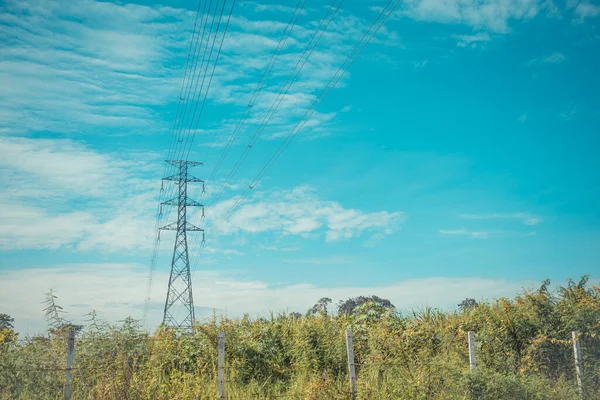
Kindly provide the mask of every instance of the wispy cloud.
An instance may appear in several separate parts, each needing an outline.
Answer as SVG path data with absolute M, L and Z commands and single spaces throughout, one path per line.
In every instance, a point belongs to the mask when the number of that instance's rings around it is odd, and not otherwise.
M 477 239 L 483 239 L 502 238 L 518 236 L 521 237 L 526 237 L 535 236 L 537 232 L 519 232 L 515 231 L 495 230 L 482 231 L 472 230 L 461 228 L 463 229 L 443 230 L 443 229 L 438 231 L 441 235 L 456 236 L 466 236 Z
M 555 53 L 549 56 L 548 56 L 543 59 L 543 62 L 549 64 L 558 64 L 564 62 L 566 58 L 563 54 L 559 53 Z
M 419 61 L 417 62 L 413 62 L 413 67 L 416 71 L 416 69 L 421 69 L 425 68 L 428 63 L 428 60 L 424 59 L 426 60 Z
M 245 199 L 242 203 L 221 226 L 218 233 L 229 234 L 240 232 L 253 233 L 272 232 L 282 235 L 292 235 L 304 237 L 315 235 L 321 236 L 323 231 L 326 242 L 356 238 L 367 232 L 389 235 L 398 230 L 403 213 L 395 211 L 366 212 L 355 209 L 347 209 L 337 202 L 321 200 L 317 195 L 315 189 L 304 186 L 289 190 L 274 191 L 259 193 L 250 199 Z M 234 198 L 215 205 L 208 215 L 209 225 L 214 222 L 218 222 L 236 199 Z
M 259 248 L 266 251 L 274 251 L 291 252 L 296 251 L 300 249 L 300 247 L 293 247 L 277 246 L 275 245 L 271 246 L 263 245 L 259 245 Z
M 183 50 L 187 33 L 181 32 L 180 23 L 188 24 L 189 13 L 167 7 L 149 7 L 131 4 L 122 6 L 106 2 L 87 1 L 76 4 L 65 0 L 49 0 L 44 2 L 16 1 L 7 2 L 0 17 L 3 27 L 3 61 L 0 65 L 0 78 L 3 88 L 0 98 L 1 124 L 14 132 L 49 131 L 64 133 L 92 133 L 160 132 L 166 127 L 156 112 L 156 106 L 164 105 L 171 99 L 179 72 L 169 67 L 173 58 Z
M 245 1 L 240 4 L 244 7 L 252 8 L 256 12 L 277 12 L 289 14 L 293 12 L 296 8 L 283 5 L 271 4 L 262 4 L 251 1 Z M 301 14 L 305 14 L 311 10 L 303 9 Z
M 80 2 L 76 8 L 67 0 L 49 0 L 41 3 L 26 0 L 8 2 L 0 17 L 4 27 L 3 62 L 0 66 L 0 80 L 4 84 L 0 98 L 0 124 L 13 133 L 51 131 L 57 133 L 95 133 L 99 134 L 162 133 L 170 128 L 169 113 L 162 112 L 177 96 L 195 13 L 186 9 L 93 1 Z M 233 15 L 208 96 L 214 106 L 236 106 L 227 112 L 235 117 L 245 111 L 252 93 L 272 55 L 294 9 L 289 7 L 248 3 L 246 9 L 255 9 L 249 16 Z M 263 135 L 264 138 L 276 139 L 287 133 L 313 102 L 321 89 L 342 63 L 346 55 L 369 27 L 369 21 L 340 10 L 279 106 Z M 272 75 L 250 111 L 246 129 L 257 128 L 318 26 L 325 10 L 315 10 L 302 15 L 273 67 Z M 309 138 L 327 136 L 336 111 L 325 114 L 316 111 L 304 128 Z M 372 45 L 389 45 L 395 42 L 396 34 L 383 26 L 374 39 Z M 222 143 L 233 129 L 222 129 L 218 136 L 206 141 L 209 146 Z M 198 135 L 203 139 L 214 130 L 206 129 Z M 227 121 L 211 121 L 214 126 L 226 125 Z M 338 86 L 346 85 L 348 74 Z M 185 109 L 191 109 L 193 103 L 188 101 Z M 265 15 L 266 9 L 277 12 Z
M 80 251 L 101 250 L 114 252 L 127 251 L 146 251 L 152 244 L 153 227 L 156 215 L 156 197 L 159 187 L 160 166 L 156 155 L 99 153 L 84 145 L 67 139 L 37 139 L 0 137 L 0 169 L 5 189 L 0 195 L 0 247 L 6 249 L 54 249 L 64 247 Z M 345 208 L 339 203 L 320 199 L 311 187 L 299 187 L 291 190 L 264 191 L 244 201 L 223 225 L 220 233 L 272 233 L 304 237 L 324 237 L 326 241 L 338 241 L 358 237 L 366 233 L 388 235 L 398 229 L 402 212 L 369 212 Z M 233 183 L 224 194 L 233 197 L 215 205 L 208 219 L 209 224 L 218 220 L 236 199 L 235 194 L 240 185 Z M 240 255 L 237 249 L 208 248 L 207 253 L 229 256 Z
M 347 55 L 368 29 L 370 22 L 341 10 L 324 33 L 318 45 L 311 52 L 307 62 L 301 61 L 309 54 L 305 52 L 325 13 L 324 9 L 303 17 L 292 30 L 284 48 L 273 67 L 273 72 L 249 109 L 249 100 L 278 43 L 280 36 L 286 27 L 286 23 L 273 20 L 253 20 L 243 17 L 233 18 L 231 28 L 224 43 L 222 60 L 216 70 L 214 88 L 209 97 L 218 104 L 235 106 L 238 110 L 233 119 L 216 121 L 213 129 L 204 130 L 203 137 L 212 137 L 208 145 L 223 144 L 231 133 L 242 113 L 246 114 L 245 128 L 249 135 L 256 133 L 266 139 L 277 140 L 288 135 L 318 98 L 320 92 L 343 63 Z M 337 114 L 349 110 L 345 108 L 325 113 L 316 111 L 304 126 L 300 137 L 312 139 L 330 135 L 335 128 L 333 122 Z M 388 46 L 395 44 L 397 35 L 383 26 L 369 46 Z M 349 72 L 336 87 L 347 86 Z M 293 9 L 281 10 L 288 19 Z M 265 18 L 262 11 L 254 17 Z M 291 73 L 296 67 L 296 73 Z
M 529 60 L 524 64 L 527 66 L 533 67 L 535 66 L 540 67 L 546 65 L 555 65 L 563 63 L 566 59 L 565 55 L 561 53 L 555 52 L 555 53 L 548 55 L 540 57 L 536 57 Z
M 522 124 L 526 122 L 528 118 L 528 114 L 529 113 L 525 112 L 524 113 L 520 115 L 516 120 Z
M 579 110 L 577 106 L 573 104 L 571 104 L 565 111 L 561 112 L 558 116 L 559 119 L 565 122 L 572 121 L 579 112 Z
M 466 229 L 455 229 L 453 230 L 439 230 L 439 233 L 443 235 L 464 236 L 468 236 L 474 238 L 486 239 L 490 237 L 490 232 L 486 231 L 474 231 Z
M 301 264 L 324 265 L 352 264 L 354 258 L 347 256 L 331 256 L 329 257 L 316 258 L 304 259 L 283 259 L 282 262 L 290 264 Z
M 516 212 L 514 213 L 502 213 L 480 214 L 459 214 L 458 218 L 467 219 L 481 220 L 494 219 L 515 219 L 519 220 L 524 224 L 529 226 L 533 226 L 539 224 L 543 222 L 543 218 L 529 213 Z
M 583 1 L 576 5 L 575 13 L 579 18 L 579 22 L 582 22 L 589 18 L 594 18 L 600 16 L 600 6 L 592 3 L 588 1 Z
M 473 35 L 456 35 L 452 36 L 457 40 L 457 46 L 462 47 L 475 47 L 491 40 L 490 35 L 486 32 L 480 32 Z
M 483 3 L 472 0 L 467 1 L 455 0 L 409 0 L 403 3 L 397 13 L 397 17 L 407 16 L 415 20 L 436 22 L 452 24 L 463 24 L 497 33 L 506 33 L 510 30 L 509 22 L 515 20 L 528 20 L 536 16 L 544 7 L 543 2 L 536 0 L 522 0 L 510 2 L 505 2 L 501 0 L 491 0 Z
M 0 137 L 0 170 L 2 174 L 3 190 L 0 194 L 0 247 L 7 249 L 53 249 L 64 247 L 80 250 L 102 249 L 106 251 L 136 250 L 147 249 L 151 244 L 152 227 L 155 214 L 155 198 L 159 183 L 153 179 L 158 167 L 156 155 L 146 153 L 121 155 L 113 153 L 101 154 L 81 143 L 66 139 L 41 139 Z

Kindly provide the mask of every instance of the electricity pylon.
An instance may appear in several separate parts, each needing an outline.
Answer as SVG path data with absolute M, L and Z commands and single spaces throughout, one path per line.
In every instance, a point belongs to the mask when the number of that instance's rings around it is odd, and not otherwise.
M 164 205 L 178 206 L 177 221 L 160 228 L 162 230 L 171 230 L 176 231 L 176 235 L 174 247 L 169 281 L 163 317 L 163 324 L 185 329 L 191 329 L 195 320 L 191 277 L 189 261 L 187 238 L 187 232 L 192 231 L 202 232 L 204 242 L 204 230 L 193 225 L 187 221 L 186 215 L 187 207 L 201 207 L 204 213 L 203 205 L 187 197 L 187 182 L 201 182 L 204 190 L 204 182 L 188 173 L 188 168 L 200 165 L 203 163 L 181 160 L 166 160 L 166 162 L 176 167 L 177 173 L 162 180 L 175 182 L 178 189 L 177 197 L 160 203 Z

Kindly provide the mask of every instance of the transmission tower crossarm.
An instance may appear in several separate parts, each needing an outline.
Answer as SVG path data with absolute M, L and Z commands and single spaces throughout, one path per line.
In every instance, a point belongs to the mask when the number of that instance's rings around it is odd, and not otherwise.
M 185 227 L 185 231 L 197 231 L 204 232 L 204 229 L 198 227 L 194 225 L 187 221 L 186 222 Z M 158 229 L 162 230 L 167 230 L 176 231 L 179 229 L 178 222 L 173 222 L 175 223 L 168 224 Z
M 205 207 L 200 203 L 194 200 L 188 198 L 186 201 L 185 206 L 188 207 Z M 175 206 L 179 205 L 177 197 L 163 202 L 161 202 L 161 205 L 171 205 Z
M 204 181 L 200 179 L 193 176 L 186 172 L 183 176 L 179 173 L 163 178 L 163 180 L 170 181 L 181 181 L 199 183 L 204 183 Z
M 182 164 L 186 164 L 189 167 L 193 167 L 201 165 L 203 165 L 203 163 L 201 162 L 190 161 L 184 160 L 165 160 L 166 163 L 173 165 L 173 166 L 178 167 Z

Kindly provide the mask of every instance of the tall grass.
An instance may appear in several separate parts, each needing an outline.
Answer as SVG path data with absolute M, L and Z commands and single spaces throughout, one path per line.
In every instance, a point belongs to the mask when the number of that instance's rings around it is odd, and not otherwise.
M 458 312 L 445 312 L 429 309 L 403 314 L 371 304 L 364 305 L 352 315 L 328 315 L 324 312 L 300 317 L 280 314 L 264 319 L 213 317 L 196 325 L 191 333 L 185 335 L 162 327 L 152 334 L 144 333 L 133 319 L 129 319 L 121 326 L 111 326 L 94 321 L 79 332 L 76 340 L 73 399 L 217 399 L 217 341 L 219 329 L 226 333 L 226 390 L 228 399 L 350 399 L 344 332 L 348 326 L 353 332 L 359 399 L 552 399 L 561 400 L 578 399 L 570 332 L 581 332 L 584 361 L 584 382 L 586 399 L 600 399 L 600 287 L 587 288 L 585 279 L 551 293 L 545 282 L 539 289 L 525 291 L 513 299 L 500 299 Z M 20 340 L 8 330 L 0 334 L 0 399 L 62 399 L 66 359 L 66 332 L 57 328 L 44 337 Z M 478 370 L 469 372 L 467 337 L 468 330 L 476 331 Z

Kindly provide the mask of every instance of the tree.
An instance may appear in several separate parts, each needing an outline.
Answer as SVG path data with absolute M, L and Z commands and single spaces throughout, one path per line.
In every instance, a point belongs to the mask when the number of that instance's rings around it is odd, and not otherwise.
M 330 298 L 324 297 L 318 300 L 318 301 L 312 308 L 308 310 L 307 314 L 320 314 L 327 315 L 328 313 L 328 306 L 332 301 Z
M 351 315 L 366 303 L 372 303 L 376 305 L 385 309 L 392 309 L 396 307 L 388 300 L 374 295 L 371 296 L 361 296 L 350 298 L 345 301 L 340 301 L 337 306 L 339 314 L 346 314 Z
M 457 305 L 458 307 L 462 313 L 473 308 L 477 306 L 478 304 L 476 300 L 472 298 L 467 298 Z
M 0 331 L 5 330 L 10 330 L 14 329 L 13 325 L 11 324 L 14 322 L 14 318 L 7 314 L 0 313 Z
M 290 314 L 289 312 L 289 317 L 292 319 L 298 320 L 299 319 L 302 317 L 302 314 L 298 312 L 291 312 Z

